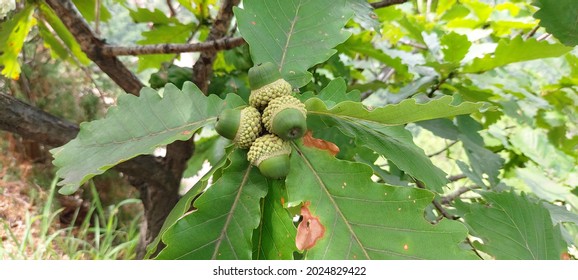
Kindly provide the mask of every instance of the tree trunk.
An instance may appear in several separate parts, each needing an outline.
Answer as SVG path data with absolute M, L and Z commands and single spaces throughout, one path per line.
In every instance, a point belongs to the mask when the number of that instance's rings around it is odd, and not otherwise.
M 146 252 L 146 246 L 158 235 L 167 216 L 179 199 L 178 192 L 180 185 L 180 181 L 188 160 L 193 155 L 194 147 L 192 140 L 183 142 L 179 141 L 167 146 L 167 155 L 163 160 L 152 156 L 140 156 L 116 166 L 115 168 L 129 176 L 129 182 L 140 191 L 140 195 L 144 208 L 144 219 L 141 229 L 141 237 L 137 252 L 138 258 L 142 258 Z M 5 94 L 0 94 L 0 128 L 20 135 L 26 138 L 51 146 L 60 146 L 73 139 L 77 135 L 79 129 L 77 125 L 51 115 Z M 70 0 L 47 0 L 45 1 L 73 35 L 81 47 L 83 52 L 105 73 L 125 91 L 131 94 L 138 95 L 143 85 L 134 74 L 125 67 L 116 56 L 103 54 L 103 50 L 109 46 L 105 41 L 98 38 Z M 208 40 L 217 40 L 225 37 L 233 16 L 232 7 L 239 4 L 240 0 L 224 0 L 208 36 Z M 200 58 L 194 66 L 194 74 L 193 81 L 206 95 L 209 81 L 212 75 L 212 68 L 217 49 L 202 53 Z

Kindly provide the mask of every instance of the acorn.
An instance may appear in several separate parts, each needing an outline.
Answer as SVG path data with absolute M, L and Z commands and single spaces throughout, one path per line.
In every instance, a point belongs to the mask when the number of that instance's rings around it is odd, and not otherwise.
M 268 105 L 269 101 L 279 96 L 288 95 L 292 92 L 292 88 L 290 84 L 282 78 L 278 68 L 272 62 L 267 62 L 250 68 L 248 73 L 251 92 L 249 99 L 249 104 L 261 111 Z
M 284 140 L 289 141 L 301 138 L 307 130 L 307 125 L 306 121 L 307 111 L 304 104 L 298 99 L 289 95 L 285 95 L 276 98 L 270 101 L 268 106 L 265 109 L 262 116 L 263 123 L 268 132 L 275 134 Z
M 240 148 L 246 149 L 250 147 L 255 140 L 260 134 L 262 129 L 261 120 L 261 116 L 258 110 L 252 107 L 248 106 L 243 108 L 227 109 L 222 111 L 218 117 L 215 129 L 220 135 L 228 139 L 230 139 Z
M 248 161 L 253 165 L 258 167 L 262 175 L 269 178 L 278 179 L 285 178 L 289 172 L 291 148 L 289 142 L 283 140 L 277 136 L 272 134 L 266 134 L 258 138 L 257 138 L 249 150 L 247 157 Z

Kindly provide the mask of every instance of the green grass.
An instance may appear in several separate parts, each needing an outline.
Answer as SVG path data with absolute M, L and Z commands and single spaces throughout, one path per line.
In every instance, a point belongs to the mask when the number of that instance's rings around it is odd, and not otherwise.
M 137 204 L 141 201 L 137 199 L 126 199 L 115 205 L 103 206 L 93 183 L 89 186 L 92 198 L 86 219 L 75 223 L 78 216 L 78 208 L 74 215 L 73 221 L 67 227 L 59 228 L 58 217 L 63 208 L 54 210 L 57 178 L 55 178 L 50 185 L 48 196 L 39 214 L 28 211 L 25 215 L 24 232 L 18 236 L 13 231 L 5 220 L 0 220 L 0 225 L 8 235 L 0 243 L 0 259 L 32 259 L 36 260 L 57 259 L 67 259 L 76 260 L 83 259 L 98 260 L 135 259 L 139 230 L 140 216 L 132 218 L 127 224 L 121 223 L 118 215 L 122 207 L 129 204 Z M 9 242 L 12 246 L 10 250 L 6 247 Z

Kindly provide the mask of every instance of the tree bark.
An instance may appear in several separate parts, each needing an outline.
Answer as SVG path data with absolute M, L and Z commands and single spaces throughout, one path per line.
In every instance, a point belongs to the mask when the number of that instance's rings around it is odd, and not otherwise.
M 79 130 L 77 125 L 44 112 L 38 108 L 27 104 L 11 96 L 4 93 L 0 93 L 0 129 L 21 135 L 24 138 L 29 139 L 51 146 L 59 146 L 64 144 L 75 137 Z
M 0 129 L 9 132 L 19 135 L 26 139 L 34 141 L 48 146 L 55 147 L 63 145 L 73 139 L 77 134 L 79 130 L 78 125 L 62 119 L 43 111 L 38 108 L 25 103 L 5 93 L 0 92 Z M 159 183 L 168 180 L 172 180 L 159 171 L 162 166 L 158 159 L 152 156 L 143 155 L 117 165 L 115 169 L 129 176 L 135 177 L 137 176 L 145 180 Z
M 127 92 L 138 96 L 143 85 L 137 77 L 115 56 L 107 56 L 102 54 L 102 50 L 107 44 L 96 36 L 88 24 L 70 0 L 46 0 L 46 2 L 53 10 L 60 19 L 75 38 L 79 44 L 83 52 L 104 72 L 118 85 Z
M 193 67 L 193 81 L 203 93 L 207 94 L 209 82 L 213 73 L 213 65 L 216 54 L 216 50 L 210 50 L 200 54 L 199 60 L 198 60 Z M 207 41 L 213 41 L 221 39 L 226 36 L 232 20 L 233 14 L 232 8 L 239 4 L 240 0 L 224 0 L 218 14 L 216 19 L 213 24 L 207 39 Z
M 141 237 L 137 251 L 137 257 L 142 258 L 146 252 L 146 247 L 159 233 L 165 219 L 179 199 L 178 192 L 180 181 L 188 160 L 192 156 L 194 149 L 192 141 L 179 141 L 167 146 L 167 156 L 161 160 L 152 156 L 140 156 L 114 167 L 129 176 L 129 182 L 139 190 L 144 209 L 144 220 L 141 227 Z M 139 79 L 118 60 L 117 56 L 103 52 L 111 50 L 111 46 L 104 41 L 98 38 L 70 0 L 44 0 L 60 19 L 77 40 L 83 52 L 105 73 L 119 86 L 125 91 L 134 95 L 138 95 L 143 86 Z M 79 129 L 77 125 L 46 113 L 5 94 L 0 94 L 0 129 L 9 131 L 50 146 L 60 146 L 73 139 L 77 135 Z M 232 7 L 239 4 L 240 0 L 224 0 L 206 41 L 223 42 L 210 48 L 206 47 L 200 58 L 195 64 L 193 81 L 206 95 L 216 53 L 219 48 L 228 48 L 232 46 L 228 39 L 223 39 L 227 33 L 233 16 Z M 239 44 L 243 43 L 242 39 L 234 39 L 233 44 Z
M 162 54 L 169 54 L 191 52 L 200 52 L 224 50 L 235 48 L 246 43 L 242 37 L 238 37 L 232 38 L 228 37 L 216 40 L 193 44 L 160 44 L 136 46 L 118 46 L 108 45 L 104 47 L 102 51 L 104 55 L 111 56 L 139 55 Z
M 183 170 L 186 162 L 183 158 L 189 158 L 192 154 L 192 148 L 189 152 L 177 160 L 168 157 L 163 161 L 158 161 L 151 157 L 145 157 L 148 161 L 137 168 L 132 165 L 121 164 L 116 167 L 120 170 L 130 171 L 129 182 L 140 191 L 140 195 L 144 208 L 144 220 L 141 226 L 141 234 L 136 257 L 143 258 L 146 252 L 146 246 L 158 235 L 167 216 L 179 199 L 178 191 Z M 107 56 L 103 54 L 103 49 L 107 47 L 105 41 L 98 38 L 70 0 L 46 0 L 46 3 L 50 6 L 79 43 L 82 49 L 90 59 L 118 85 L 126 92 L 138 96 L 143 85 L 137 77 L 121 63 L 116 56 Z

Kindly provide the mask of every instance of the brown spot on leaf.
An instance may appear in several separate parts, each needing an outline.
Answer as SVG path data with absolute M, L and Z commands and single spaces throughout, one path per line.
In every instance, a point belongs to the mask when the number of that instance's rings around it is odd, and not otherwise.
M 252 25 L 256 25 L 256 22 L 254 21 L 251 22 Z
M 570 260 L 572 259 L 569 253 L 567 252 L 563 252 L 561 255 L 560 259 L 563 260 Z
M 189 135 L 193 133 L 194 132 L 186 130 L 182 132 L 181 131 L 181 135 Z
M 310 203 L 306 202 L 301 208 L 301 215 L 303 219 L 300 223 L 297 228 L 296 243 L 296 247 L 300 250 L 306 250 L 311 248 L 315 246 L 316 242 L 324 236 L 325 231 L 325 227 L 321 223 L 318 217 L 314 217 L 311 213 L 308 207 Z
M 282 206 L 283 205 L 285 204 L 285 200 L 284 197 L 281 197 L 280 201 Z
M 408 245 L 406 244 L 404 244 L 403 248 L 404 250 L 408 250 Z
M 303 142 L 305 146 L 312 147 L 329 151 L 334 157 L 340 151 L 338 146 L 331 142 L 321 139 L 313 138 L 312 133 L 309 129 L 306 134 L 305 134 L 303 138 Z

